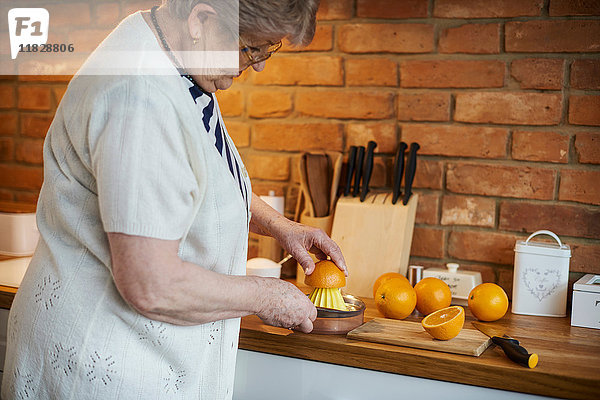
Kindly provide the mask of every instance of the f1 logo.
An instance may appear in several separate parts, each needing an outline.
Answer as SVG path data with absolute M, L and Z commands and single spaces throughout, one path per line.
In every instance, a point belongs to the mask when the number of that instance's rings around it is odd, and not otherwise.
M 46 44 L 48 38 L 49 22 L 49 12 L 43 8 L 14 8 L 9 10 L 8 15 L 8 19 L 11 49 L 11 58 L 14 60 L 24 45 L 41 45 Z

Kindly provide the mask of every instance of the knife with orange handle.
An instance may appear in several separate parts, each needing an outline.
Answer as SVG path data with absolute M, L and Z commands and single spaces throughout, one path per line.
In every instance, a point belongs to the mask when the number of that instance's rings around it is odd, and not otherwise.
M 538 355 L 535 353 L 529 353 L 525 348 L 520 345 L 519 341 L 511 337 L 488 326 L 476 322 L 472 322 L 473 326 L 486 335 L 491 338 L 492 342 L 502 348 L 507 357 L 515 363 L 531 368 L 535 368 L 538 362 Z

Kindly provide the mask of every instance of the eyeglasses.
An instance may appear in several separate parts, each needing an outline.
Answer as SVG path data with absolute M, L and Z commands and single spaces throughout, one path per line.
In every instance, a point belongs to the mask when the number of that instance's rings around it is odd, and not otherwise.
M 259 47 L 251 46 L 246 45 L 240 36 L 240 41 L 242 45 L 239 50 L 248 57 L 251 65 L 259 63 L 269 58 L 282 47 L 282 42 L 280 41 L 276 43 L 268 43 Z

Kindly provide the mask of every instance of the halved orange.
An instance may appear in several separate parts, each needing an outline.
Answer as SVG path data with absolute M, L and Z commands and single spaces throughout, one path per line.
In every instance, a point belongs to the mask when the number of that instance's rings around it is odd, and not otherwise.
M 459 306 L 453 306 L 441 309 L 430 314 L 423 318 L 421 322 L 425 330 L 434 338 L 440 340 L 449 340 L 457 336 L 463 328 L 465 317 L 465 313 L 463 308 Z

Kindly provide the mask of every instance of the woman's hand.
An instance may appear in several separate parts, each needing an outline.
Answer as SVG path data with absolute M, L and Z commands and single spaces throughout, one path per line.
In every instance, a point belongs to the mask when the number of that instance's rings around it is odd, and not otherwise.
M 279 279 L 271 278 L 260 278 L 264 296 L 261 300 L 261 308 L 256 314 L 266 323 L 270 325 L 298 330 L 305 333 L 311 332 L 313 328 L 313 321 L 316 319 L 317 313 L 316 307 L 310 301 L 306 295 L 290 283 Z
M 348 274 L 344 257 L 339 247 L 325 232 L 320 229 L 300 224 L 286 218 L 272 208 L 253 193 L 252 202 L 252 218 L 250 224 L 251 231 L 265 235 L 269 235 L 277 240 L 282 247 L 298 261 L 304 270 L 305 274 L 310 275 L 314 270 L 315 265 L 309 253 L 313 253 L 320 260 L 325 260 L 328 256 L 347 276 Z
M 318 260 L 325 260 L 329 257 L 347 276 L 348 274 L 344 258 L 339 247 L 323 230 L 305 225 L 287 219 L 283 219 L 272 230 L 272 235 L 286 251 L 295 258 L 304 270 L 305 274 L 310 275 L 313 271 L 315 267 L 315 263 L 309 253 L 313 253 Z

